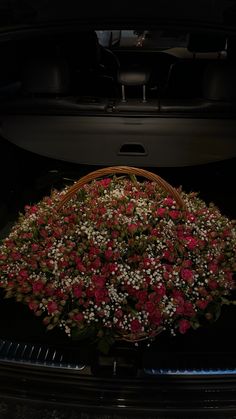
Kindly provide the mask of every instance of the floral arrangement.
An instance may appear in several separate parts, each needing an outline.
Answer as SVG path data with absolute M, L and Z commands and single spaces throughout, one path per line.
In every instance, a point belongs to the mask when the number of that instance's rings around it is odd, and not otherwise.
M 81 187 L 59 211 L 58 206 L 68 189 L 61 192 L 55 191 L 36 205 L 27 206 L 7 238 L 0 245 L 0 285 L 5 291 L 6 296 L 26 304 L 37 316 L 41 316 L 48 331 L 59 325 L 69 336 L 80 339 L 92 338 L 97 340 L 100 349 L 107 350 L 116 338 L 133 341 L 154 337 L 165 329 L 172 334 L 183 334 L 190 328 L 197 329 L 202 323 L 217 319 L 221 305 L 229 301 L 234 285 L 233 275 L 236 270 L 236 224 L 222 215 L 214 205 L 207 206 L 195 193 L 186 194 L 180 190 L 179 194 L 184 203 L 183 209 L 179 206 L 174 198 L 156 183 L 147 180 L 140 182 L 135 178 L 114 176 L 91 182 Z

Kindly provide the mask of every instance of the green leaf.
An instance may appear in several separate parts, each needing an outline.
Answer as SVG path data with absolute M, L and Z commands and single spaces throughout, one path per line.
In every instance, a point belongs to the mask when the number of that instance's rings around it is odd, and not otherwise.
M 110 349 L 114 342 L 115 341 L 114 338 L 109 335 L 108 335 L 99 339 L 97 345 L 98 350 L 102 353 L 106 355 L 109 353 Z
M 130 174 L 129 176 L 132 182 L 137 185 L 138 181 L 137 183 L 137 179 L 135 175 L 134 174 Z
M 208 309 L 207 311 L 212 314 L 212 321 L 217 321 L 219 318 L 221 314 L 221 304 L 217 303 L 211 303 L 210 305 L 209 303 Z
M 191 325 L 194 330 L 196 330 L 200 327 L 200 323 L 196 320 L 192 321 L 191 320 Z
M 95 338 L 97 331 L 95 326 L 89 326 L 91 327 L 86 327 L 81 329 L 77 328 L 73 328 L 71 332 L 72 339 L 75 340 L 83 340 Z
M 77 192 L 77 196 L 79 200 L 80 201 L 82 201 L 82 203 L 85 199 L 87 194 L 85 190 L 83 189 L 79 189 Z

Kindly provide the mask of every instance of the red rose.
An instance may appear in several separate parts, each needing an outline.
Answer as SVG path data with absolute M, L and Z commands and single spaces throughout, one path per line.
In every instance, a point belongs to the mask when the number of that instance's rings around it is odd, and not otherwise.
M 140 291 L 137 293 L 137 297 L 140 303 L 144 303 L 147 299 L 148 295 L 147 296 L 147 291 Z
M 161 321 L 161 315 L 159 311 L 157 310 L 150 315 L 150 320 L 153 325 L 158 326 L 160 325 Z
M 123 311 L 121 309 L 117 309 L 115 312 L 115 317 L 120 319 L 121 318 L 123 317 Z
M 126 210 L 126 214 L 129 215 L 131 215 L 133 213 L 134 209 L 134 204 L 133 203 L 129 203 L 127 206 Z
M 190 250 L 194 250 L 196 248 L 198 244 L 198 240 L 195 237 L 189 236 L 187 237 L 186 238 L 187 246 Z
M 190 322 L 188 320 L 184 319 L 183 319 L 179 321 L 179 331 L 181 334 L 185 334 L 187 331 L 191 326 Z
M 193 274 L 192 270 L 185 268 L 183 269 L 181 269 L 181 278 L 188 283 L 192 283 L 193 281 Z
M 113 251 L 109 249 L 105 251 L 104 256 L 105 254 L 105 259 L 108 260 L 110 260 L 111 259 L 113 255 Z
M 74 286 L 73 289 L 73 293 L 75 297 L 80 298 L 82 295 L 82 288 L 79 286 Z
M 92 246 L 89 251 L 89 255 L 94 256 L 100 253 L 100 251 L 97 247 L 93 246 Z
M 217 281 L 213 280 L 209 280 L 208 283 L 209 288 L 212 290 L 214 290 L 218 288 L 218 284 Z
M 208 300 L 198 300 L 196 303 L 197 307 L 201 309 L 201 310 L 205 310 L 205 308 L 206 308 L 208 304 Z
M 195 215 L 191 213 L 188 213 L 187 216 L 187 220 L 191 222 L 194 222 L 196 219 Z
M 195 315 L 195 311 L 193 307 L 192 303 L 187 301 L 187 302 L 184 303 L 184 315 L 188 317 L 191 317 Z
M 86 270 L 86 269 L 82 262 L 77 262 L 76 266 L 77 270 L 81 272 L 85 272 Z
M 102 288 L 104 287 L 106 282 L 106 278 L 104 276 L 98 275 L 93 275 L 92 278 L 92 280 L 94 284 L 97 288 Z
M 208 295 L 208 293 L 205 287 L 202 286 L 197 288 L 199 289 L 197 290 L 199 294 L 203 297 L 204 297 Z
M 156 307 L 156 305 L 152 302 L 150 301 L 145 304 L 145 309 L 147 312 L 147 313 L 151 314 L 155 311 Z
M 47 238 L 48 237 L 48 233 L 47 233 L 46 229 L 41 228 L 39 232 L 40 234 L 43 238 Z
M 81 323 L 83 321 L 84 317 L 82 313 L 78 313 L 74 315 L 73 319 L 79 323 Z
M 155 215 L 159 217 L 163 217 L 166 211 L 166 209 L 164 208 L 158 208 L 155 213 Z
M 117 238 L 119 236 L 119 232 L 117 231 L 112 231 L 111 235 L 113 239 L 114 238 Z
M 22 279 L 27 279 L 28 277 L 29 276 L 27 271 L 25 270 L 20 270 L 19 275 L 20 275 Z
M 58 310 L 58 306 L 56 302 L 52 301 L 49 301 L 47 305 L 47 309 L 49 314 L 53 314 L 54 313 Z
M 162 297 L 163 296 L 166 294 L 166 287 L 162 284 L 160 284 L 156 289 L 157 294 Z
M 219 269 L 217 264 L 213 262 L 211 262 L 208 267 L 208 268 L 213 274 L 217 274 Z
M 28 211 L 32 214 L 36 213 L 38 211 L 38 207 L 36 206 L 25 206 L 25 209 Z
M 101 261 L 99 257 L 98 257 L 91 263 L 91 267 L 94 269 L 97 269 L 101 267 Z
M 171 210 L 170 212 L 169 210 L 169 216 L 173 219 L 178 219 L 180 214 L 179 211 L 175 210 Z
M 98 183 L 105 188 L 107 188 L 111 182 L 111 179 L 110 178 L 107 178 L 103 179 Z
M 170 207 L 174 205 L 174 200 L 172 198 L 168 197 L 166 199 L 165 197 L 164 203 L 165 205 L 170 206 Z
M 135 319 L 131 321 L 131 331 L 132 333 L 136 333 L 140 331 L 142 326 L 141 325 L 138 319 Z
M 31 246 L 31 248 L 33 252 L 38 250 L 39 249 L 39 245 L 35 243 L 34 242 Z
M 128 225 L 128 229 L 129 233 L 133 234 L 137 231 L 138 227 L 138 225 L 134 223 L 132 223 Z
M 181 299 L 181 301 L 184 301 L 184 296 L 183 292 L 177 289 L 174 289 L 172 293 L 172 296 L 173 298 L 178 300 Z
M 104 302 L 102 301 L 107 302 L 107 291 L 102 289 L 96 289 L 94 293 L 97 305 L 98 304 Z
M 190 260 L 184 260 L 182 264 L 183 268 L 188 268 L 192 266 L 192 261 Z
M 118 269 L 116 264 L 114 263 L 110 263 L 108 264 L 107 265 L 107 271 L 110 272 L 116 272 L 117 270 Z
M 184 311 L 184 305 L 180 305 L 176 307 L 175 313 L 178 315 L 183 315 Z
M 37 281 L 35 282 L 34 282 L 32 286 L 33 292 L 38 293 L 38 292 L 42 291 L 42 290 L 44 286 L 43 282 L 41 281 Z
M 35 311 L 38 309 L 38 303 L 34 301 L 30 301 L 28 304 L 28 305 L 30 309 L 30 310 Z

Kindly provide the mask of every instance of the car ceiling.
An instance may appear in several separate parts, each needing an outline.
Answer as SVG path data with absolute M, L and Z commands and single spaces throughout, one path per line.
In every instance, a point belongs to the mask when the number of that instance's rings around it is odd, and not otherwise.
M 144 3 L 140 1 L 129 1 L 121 0 L 117 2 L 102 0 L 95 2 L 91 0 L 84 2 L 80 2 L 77 0 L 0 0 L 0 25 L 5 26 L 16 24 L 33 24 L 50 22 L 54 22 L 77 19 L 84 22 L 94 22 L 103 25 L 108 22 L 113 25 L 116 23 L 124 26 L 135 22 L 145 26 L 150 23 L 163 21 L 176 22 L 188 22 L 188 23 L 222 27 L 236 27 L 236 0 L 161 0 L 148 0 Z

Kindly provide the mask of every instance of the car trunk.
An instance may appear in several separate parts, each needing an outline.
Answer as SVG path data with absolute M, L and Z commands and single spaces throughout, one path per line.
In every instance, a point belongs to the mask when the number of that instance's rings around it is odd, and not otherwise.
M 68 33 L 68 28 L 52 30 L 43 32 L 30 39 L 26 35 L 19 41 L 15 33 L 1 45 L 5 64 L 1 70 L 0 103 L 1 126 L 0 149 L 1 162 L 0 173 L 2 181 L 0 199 L 0 238 L 6 237 L 24 206 L 38 201 L 54 188 L 62 188 L 98 167 L 121 164 L 143 167 L 158 174 L 174 186 L 181 186 L 186 192 L 197 191 L 207 203 L 214 202 L 225 216 L 235 219 L 236 203 L 234 189 L 236 154 L 235 136 L 236 122 L 234 62 L 229 56 L 218 59 L 218 41 L 207 48 L 217 56 L 195 60 L 195 50 L 190 60 L 162 51 L 141 51 L 113 49 L 120 62 L 119 69 L 106 57 L 99 68 L 77 67 L 74 39 L 87 41 L 87 31 Z M 95 347 L 87 342 L 72 342 L 60 329 L 46 332 L 41 320 L 33 315 L 27 307 L 5 298 L 1 290 L 0 297 L 0 367 L 3 379 L 0 385 L 1 396 L 6 406 L 4 418 L 16 415 L 16 408 L 8 404 L 11 398 L 16 399 L 23 416 L 23 406 L 37 414 L 45 409 L 72 417 L 83 409 L 93 418 L 98 408 L 101 414 L 128 416 L 139 413 L 148 417 L 187 417 L 192 414 L 225 417 L 236 411 L 236 371 L 234 334 L 235 330 L 235 306 L 224 306 L 218 321 L 176 338 L 162 332 L 153 342 L 146 341 L 136 344 L 117 342 L 108 356 L 98 354 Z M 58 57 L 58 49 L 52 49 L 60 39 L 65 51 Z M 64 394 L 66 382 L 71 390 Z M 193 48 L 202 50 L 202 43 Z

